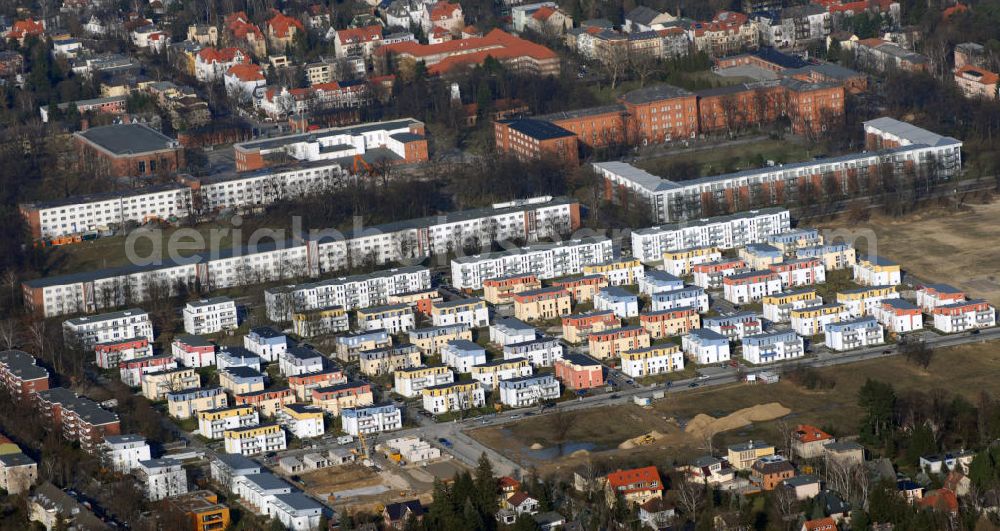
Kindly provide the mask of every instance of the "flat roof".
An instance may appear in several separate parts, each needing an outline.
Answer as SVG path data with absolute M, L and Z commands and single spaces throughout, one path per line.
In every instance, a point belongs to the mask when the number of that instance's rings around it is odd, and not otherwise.
M 290 144 L 304 142 L 315 142 L 326 137 L 342 135 L 350 135 L 355 136 L 377 131 L 399 129 L 413 125 L 421 125 L 423 123 L 411 118 L 401 119 L 342 127 L 336 127 L 271 138 L 255 140 L 234 144 L 234 149 L 251 150 L 270 150 L 280 148 Z
M 177 141 L 142 124 L 115 124 L 106 126 L 94 127 L 74 134 L 79 137 L 115 155 L 123 155 L 138 154 L 178 148 L 179 145 Z
M 539 140 L 548 140 L 557 138 L 572 137 L 576 136 L 574 133 L 551 122 L 539 119 L 527 118 L 501 121 L 500 123 L 506 124 L 510 128 L 532 138 Z
M 535 117 L 539 120 L 553 121 L 573 119 L 611 113 L 621 113 L 625 111 L 624 106 L 617 104 L 612 105 L 598 106 L 552 113 Z
M 919 127 L 912 124 L 888 117 L 881 117 L 875 119 L 863 122 L 865 127 L 872 127 L 881 130 L 917 145 L 937 146 L 952 145 L 960 143 L 957 139 L 940 135 L 931 131 Z
M 640 104 L 667 99 L 680 97 L 693 96 L 693 93 L 682 88 L 666 84 L 658 84 L 653 86 L 637 89 L 626 93 L 620 98 L 625 102 L 633 104 Z
M 482 260 L 486 260 L 519 254 L 526 254 L 532 252 L 536 252 L 564 247 L 571 245 L 579 245 L 599 243 L 607 241 L 611 242 L 607 237 L 599 236 L 593 236 L 572 240 L 566 240 L 556 243 L 538 243 L 530 245 L 526 247 L 501 251 L 484 253 L 476 255 L 457 257 L 451 261 L 461 263 L 474 263 Z

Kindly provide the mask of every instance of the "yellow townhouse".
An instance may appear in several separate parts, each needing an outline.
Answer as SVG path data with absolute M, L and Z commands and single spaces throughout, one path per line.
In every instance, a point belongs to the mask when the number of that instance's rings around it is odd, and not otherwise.
M 853 247 L 845 243 L 832 243 L 830 244 L 820 245 L 807 247 L 796 250 L 796 258 L 815 258 L 822 261 L 827 270 L 849 269 L 857 262 L 856 251 Z
M 840 304 L 826 304 L 819 306 L 792 310 L 789 312 L 792 329 L 801 336 L 808 337 L 824 333 L 826 324 L 841 322 L 849 317 L 845 307 Z
M 225 407 L 228 403 L 228 398 L 224 390 L 220 386 L 211 388 L 199 388 L 167 393 L 168 412 L 171 417 L 179 419 L 191 418 L 201 411 Z
M 455 382 L 426 388 L 421 391 L 423 409 L 435 415 L 444 413 L 481 407 L 485 405 L 485 392 L 479 382 Z
M 416 367 L 421 365 L 421 352 L 415 345 L 407 344 L 368 351 L 364 351 L 359 354 L 360 373 L 373 377 L 388 374 L 400 369 Z
M 684 370 L 684 356 L 678 345 L 671 344 L 669 345 L 655 345 L 650 347 L 635 349 L 621 353 L 621 371 L 634 378 Z
M 518 274 L 504 277 L 487 279 L 483 281 L 484 299 L 491 304 L 502 304 L 510 302 L 510 297 L 518 293 L 542 288 L 541 283 L 535 274 Z
M 396 370 L 393 374 L 394 378 L 394 392 L 408 398 L 416 397 L 424 388 L 454 382 L 454 374 L 448 366 L 441 364 L 423 366 Z
M 587 265 L 583 266 L 583 274 L 587 276 L 592 275 L 600 275 L 605 277 L 611 286 L 618 286 L 636 284 L 645 271 L 644 267 L 640 260 L 636 259 L 618 259 L 599 264 Z
M 516 318 L 525 321 L 547 320 L 569 315 L 571 311 L 572 300 L 569 292 L 561 288 L 553 287 L 527 291 L 512 295 L 514 303 L 514 314 Z
M 563 339 L 567 342 L 574 344 L 582 343 L 588 340 L 590 334 L 596 332 L 601 332 L 609 329 L 621 327 L 621 322 L 611 309 L 605 311 L 598 311 L 567 316 L 562 318 Z
M 853 275 L 855 282 L 862 285 L 873 286 L 898 285 L 901 281 L 901 268 L 898 264 L 877 256 L 860 258 L 853 266 Z
M 474 365 L 471 369 L 471 375 L 474 380 L 480 382 L 484 387 L 492 389 L 502 380 L 531 375 L 533 371 L 531 364 L 526 358 L 513 358 L 509 359 L 499 359 L 488 362 L 484 364 Z
M 347 311 L 341 306 L 333 306 L 329 307 L 292 313 L 293 332 L 300 337 L 313 337 L 318 335 L 349 331 L 349 317 Z
M 701 328 L 701 319 L 695 308 L 688 307 L 663 310 L 640 314 L 640 324 L 649 334 L 652 339 L 661 339 L 667 337 L 686 334 L 691 330 Z
M 756 461 L 764 457 L 775 455 L 775 447 L 765 442 L 761 441 L 750 440 L 750 441 L 730 446 L 727 449 L 727 458 L 731 466 L 737 470 L 749 470 Z
M 697 247 L 682 250 L 665 252 L 662 256 L 663 262 L 663 269 L 674 276 L 686 276 L 692 274 L 694 266 L 700 264 L 720 260 L 723 256 L 717 247 Z
M 458 324 L 421 328 L 410 330 L 408 333 L 409 342 L 414 345 L 425 355 L 439 355 L 441 347 L 453 340 L 465 340 L 472 341 L 473 338 L 471 329 L 468 324 L 460 323 Z
M 591 333 L 588 337 L 589 351 L 590 356 L 600 360 L 617 357 L 624 351 L 650 347 L 650 336 L 646 330 L 637 326 L 630 326 Z
M 224 447 L 227 454 L 239 454 L 247 456 L 278 451 L 286 449 L 286 438 L 284 430 L 276 424 L 267 424 L 258 426 L 228 430 L 224 432 Z
M 763 316 L 770 321 L 775 323 L 788 322 L 790 318 L 790 311 L 794 309 L 799 309 L 823 305 L 823 300 L 817 293 L 815 289 L 805 289 L 801 290 L 783 292 L 765 296 L 762 300 L 762 306 Z
M 604 276 L 595 274 L 577 277 L 566 278 L 558 280 L 552 281 L 552 287 L 562 288 L 569 292 L 573 300 L 578 303 L 593 301 L 595 295 L 601 290 L 609 286 L 608 280 Z
M 147 373 L 142 376 L 142 395 L 152 401 L 165 400 L 167 393 L 198 388 L 200 387 L 200 378 L 193 368 L 179 368 L 153 373 Z
M 374 405 L 372 385 L 366 382 L 349 382 L 342 384 L 312 390 L 312 401 L 314 405 L 318 406 L 335 416 L 339 416 L 343 409 Z
M 241 366 L 234 367 L 228 367 L 218 372 L 219 378 L 220 386 L 235 395 L 239 395 L 261 391 L 265 389 L 264 375 L 251 367 Z
M 836 294 L 837 302 L 843 305 L 851 317 L 860 317 L 872 314 L 874 310 L 880 306 L 883 300 L 892 299 L 899 299 L 900 295 L 897 290 L 896 286 L 890 285 L 866 287 L 840 292 Z

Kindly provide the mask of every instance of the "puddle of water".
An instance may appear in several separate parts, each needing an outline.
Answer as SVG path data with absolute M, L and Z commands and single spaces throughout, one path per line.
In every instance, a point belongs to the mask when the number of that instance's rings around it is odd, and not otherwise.
M 586 442 L 567 442 L 562 445 L 563 448 L 562 455 L 560 455 L 558 446 L 556 445 L 537 450 L 533 450 L 529 448 L 523 449 L 523 453 L 530 458 L 538 460 L 550 460 L 558 458 L 562 456 L 568 456 L 577 451 L 581 450 L 592 451 L 599 447 L 594 443 Z
M 368 487 L 364 487 L 334 492 L 336 499 L 360 496 L 376 495 L 391 490 L 387 487 L 381 484 Z

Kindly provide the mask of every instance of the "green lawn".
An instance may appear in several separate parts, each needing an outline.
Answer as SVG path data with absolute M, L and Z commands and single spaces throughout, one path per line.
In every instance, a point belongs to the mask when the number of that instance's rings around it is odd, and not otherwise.
M 779 164 L 806 160 L 820 153 L 796 142 L 766 138 L 758 141 L 741 144 L 709 147 L 695 151 L 646 158 L 636 161 L 635 165 L 656 175 L 674 180 L 683 180 L 732 172 L 747 169 L 764 167 L 769 160 Z

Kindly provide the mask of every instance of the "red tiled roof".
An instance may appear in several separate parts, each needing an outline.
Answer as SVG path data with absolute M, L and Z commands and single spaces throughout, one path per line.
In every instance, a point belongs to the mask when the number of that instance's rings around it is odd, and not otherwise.
M 218 49 L 211 47 L 206 47 L 199 51 L 197 56 L 202 62 L 209 63 L 217 62 L 218 63 L 226 63 L 236 61 L 247 62 L 247 59 L 238 48 L 233 47 Z
M 290 30 L 293 26 L 300 31 L 304 31 L 304 26 L 299 20 L 289 17 L 281 13 L 276 11 L 273 17 L 267 21 L 267 24 L 275 35 L 280 38 L 286 38 L 291 35 Z
M 620 470 L 610 473 L 607 477 L 608 484 L 615 490 L 626 493 L 649 490 L 662 490 L 662 482 L 658 470 L 654 465 L 646 467 L 628 470 Z M 629 487 L 637 484 L 645 485 L 640 487 Z
M 36 21 L 31 18 L 24 20 L 19 20 L 14 23 L 8 35 L 11 39 L 19 39 L 23 37 L 35 35 L 40 35 L 44 33 L 44 27 L 42 23 Z
M 715 32 L 736 30 L 743 26 L 748 20 L 747 15 L 738 12 L 726 11 L 720 11 L 710 22 L 695 22 L 692 26 L 696 35 L 700 36 L 707 32 Z
M 961 3 L 957 3 L 956 5 L 945 9 L 942 13 L 942 18 L 946 20 L 952 16 L 958 13 L 962 13 L 968 11 L 968 7 Z
M 255 64 L 238 64 L 229 68 L 228 73 L 245 82 L 256 81 L 260 81 L 265 79 L 260 66 Z
M 498 479 L 498 484 L 501 489 L 509 488 L 513 488 L 515 489 L 519 488 L 520 484 L 517 480 L 509 476 L 504 476 Z
M 239 39 L 246 39 L 249 34 L 251 34 L 258 38 L 264 37 L 262 31 L 254 24 L 250 22 L 250 20 L 244 12 L 241 11 L 228 15 L 225 20 L 226 27 L 231 32 Z
M 811 425 L 800 425 L 796 427 L 795 438 L 801 443 L 808 443 L 832 439 L 831 435 Z
M 456 10 L 461 10 L 461 6 L 458 4 L 454 4 L 446 2 L 438 2 L 431 6 L 431 20 L 438 20 L 447 18 L 451 18 Z
M 462 31 L 463 33 L 468 34 L 479 34 L 480 30 L 474 25 L 467 25 Z
M 380 48 L 378 53 L 388 53 L 405 54 L 418 58 L 444 54 L 450 54 L 450 56 L 429 68 L 429 72 L 443 72 L 461 64 L 480 63 L 488 56 L 500 59 L 519 57 L 531 57 L 535 59 L 550 59 L 558 57 L 555 52 L 544 46 L 511 35 L 499 29 L 494 29 L 485 36 L 451 41 L 430 45 L 425 45 L 410 41 L 391 44 Z
M 836 521 L 831 517 L 827 517 L 821 519 L 811 520 L 804 522 L 802 527 L 803 531 L 837 531 L 837 526 Z
M 954 513 L 958 513 L 958 502 L 956 494 L 952 491 L 948 489 L 942 488 L 925 494 L 917 503 L 926 508 Z
M 546 21 L 551 15 L 555 13 L 555 9 L 548 6 L 544 6 L 535 11 L 531 18 L 541 21 Z
M 378 25 L 366 26 L 366 27 L 346 29 L 337 31 L 337 36 L 342 43 L 358 43 L 369 42 L 381 39 L 382 35 L 382 28 Z
M 955 75 L 968 74 L 973 74 L 973 77 L 978 77 L 977 82 L 984 85 L 995 86 L 1000 80 L 1000 76 L 996 73 L 972 65 L 966 64 L 956 70 Z
M 526 501 L 533 498 L 526 493 L 522 491 L 516 491 L 507 501 L 508 504 L 513 507 L 517 507 Z
M 436 37 L 440 37 L 450 33 L 450 31 L 439 26 L 435 25 L 430 34 Z

